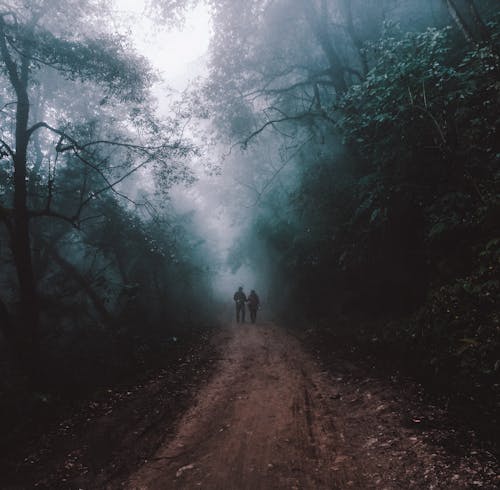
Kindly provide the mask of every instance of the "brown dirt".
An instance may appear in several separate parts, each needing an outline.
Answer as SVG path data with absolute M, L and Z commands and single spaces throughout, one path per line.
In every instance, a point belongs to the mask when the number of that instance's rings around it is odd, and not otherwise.
M 326 371 L 304 349 L 299 341 L 284 330 L 271 324 L 232 326 L 223 330 L 215 340 L 220 356 L 215 372 L 208 383 L 201 388 L 192 405 L 179 420 L 173 434 L 165 437 L 158 450 L 124 481 L 109 483 L 106 488 L 149 489 L 193 489 L 198 488 L 224 490 L 291 489 L 441 489 L 498 488 L 500 482 L 498 462 L 486 452 L 476 451 L 460 454 L 430 443 L 418 427 L 419 420 L 414 420 L 415 428 L 402 421 L 403 402 L 392 387 L 368 379 L 355 381 L 340 370 L 336 375 Z
M 175 428 L 175 422 L 191 405 L 194 394 L 199 391 L 199 387 L 206 384 L 217 362 L 214 358 L 215 350 L 210 342 L 211 330 L 186 333 L 168 348 L 162 367 L 152 368 L 148 371 L 138 372 L 133 379 L 124 379 L 121 383 L 99 389 L 90 398 L 75 402 L 67 406 L 50 401 L 40 408 L 45 410 L 38 417 L 24 418 L 7 431 L 3 432 L 0 441 L 0 490 L 23 490 L 35 488 L 42 490 L 90 490 L 106 488 L 110 483 L 124 478 L 142 464 L 146 458 L 156 451 Z

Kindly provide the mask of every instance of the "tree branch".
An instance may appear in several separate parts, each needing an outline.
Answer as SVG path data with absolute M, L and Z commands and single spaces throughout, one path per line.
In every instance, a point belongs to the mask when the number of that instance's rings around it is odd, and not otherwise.
M 56 147 L 56 151 L 60 153 L 71 150 L 73 151 L 75 156 L 83 163 L 99 174 L 106 184 L 105 186 L 95 192 L 88 198 L 81 201 L 76 216 L 78 217 L 85 206 L 93 199 L 104 192 L 109 190 L 124 199 L 137 206 L 137 203 L 114 188 L 132 174 L 152 161 L 156 157 L 154 153 L 165 149 L 174 150 L 180 148 L 180 143 L 176 143 L 172 145 L 145 146 L 113 140 L 98 140 L 81 144 L 73 137 L 61 130 L 53 127 L 47 123 L 42 121 L 35 124 L 28 129 L 28 135 L 30 136 L 39 129 L 46 129 L 61 137 Z M 148 158 L 127 172 L 117 180 L 112 183 L 100 168 L 82 155 L 82 153 L 88 153 L 89 147 L 96 145 L 108 145 L 125 148 L 139 152 L 143 156 L 147 156 Z M 62 143 L 65 139 L 71 144 L 63 147 Z
M 9 157 L 14 158 L 15 154 L 11 147 L 2 139 L 0 139 L 0 160 L 2 156 L 2 149 L 5 149 Z
M 104 145 L 108 145 L 138 150 L 144 152 L 152 152 L 166 149 L 175 150 L 180 148 L 180 142 L 168 145 L 166 144 L 155 146 L 140 145 L 116 140 L 97 140 L 85 143 L 79 143 L 74 137 L 59 129 L 53 127 L 47 123 L 42 121 L 35 124 L 29 128 L 27 132 L 29 138 L 35 132 L 40 129 L 46 129 L 60 136 L 68 141 L 72 145 L 64 147 L 59 146 L 58 152 L 62 152 L 76 148 L 79 150 L 85 150 L 91 146 Z
M 105 181 L 107 184 L 106 186 L 92 193 L 90 197 L 82 201 L 81 201 L 78 212 L 80 213 L 83 209 L 90 201 L 94 199 L 99 195 L 109 190 L 133 204 L 138 206 L 138 204 L 127 196 L 113 188 L 120 183 L 132 174 L 144 166 L 152 160 L 149 159 L 139 164 L 126 173 L 114 182 L 110 182 L 104 174 L 98 169 L 94 166 L 92 166 L 99 174 Z M 79 155 L 76 156 L 81 159 Z
M 49 217 L 56 218 L 71 224 L 71 226 L 77 229 L 80 229 L 80 223 L 78 215 L 71 217 L 47 208 L 42 210 L 36 211 L 29 211 L 29 218 Z
M 17 103 L 17 101 L 13 101 L 6 103 L 0 108 L 0 112 L 2 112 L 8 107 L 12 105 L 16 105 Z
M 303 113 L 293 116 L 285 116 L 278 119 L 270 120 L 265 123 L 258 129 L 253 132 L 243 140 L 238 143 L 245 150 L 247 146 L 251 139 L 252 139 L 261 133 L 269 126 L 288 121 L 298 120 L 310 117 L 314 114 L 313 113 L 307 112 Z

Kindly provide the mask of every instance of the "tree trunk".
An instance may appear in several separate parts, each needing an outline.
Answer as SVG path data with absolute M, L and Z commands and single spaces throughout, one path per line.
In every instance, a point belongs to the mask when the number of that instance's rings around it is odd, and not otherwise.
M 496 56 L 500 56 L 500 48 L 499 46 L 492 37 L 490 30 L 486 23 L 484 21 L 474 1 L 475 0 L 467 0 L 468 5 L 471 16 L 474 21 L 475 25 L 482 41 L 490 47 Z
M 364 51 L 363 43 L 355 28 L 354 23 L 352 12 L 352 5 L 351 0 L 342 0 L 342 4 L 345 18 L 347 31 L 358 53 L 360 61 L 363 76 L 366 77 L 369 70 L 368 60 L 365 52 Z
M 3 301 L 0 298 L 0 329 L 7 340 L 10 342 L 12 339 L 13 334 L 11 326 L 10 316 L 7 308 Z
M 38 348 L 38 301 L 31 254 L 29 226 L 29 216 L 27 206 L 27 198 L 26 165 L 28 140 L 27 135 L 27 128 L 29 113 L 29 101 L 23 97 L 18 102 L 16 133 L 16 152 L 14 162 L 14 220 L 13 253 L 18 277 L 20 292 L 20 302 L 22 322 L 28 336 L 28 343 L 30 355 L 35 355 Z
M 312 2 L 304 2 L 304 11 L 308 22 L 313 32 L 327 59 L 329 68 L 329 75 L 337 94 L 343 94 L 347 89 L 347 85 L 344 76 L 345 69 L 341 60 L 333 44 L 328 31 L 328 17 L 327 0 L 321 0 L 321 12 L 318 12 Z
M 3 21 L 0 27 L 0 51 L 7 70 L 10 81 L 17 97 L 15 137 L 15 151 L 13 159 L 14 169 L 14 192 L 12 234 L 12 249 L 19 286 L 19 293 L 20 317 L 23 330 L 21 337 L 23 345 L 23 362 L 29 370 L 32 381 L 36 377 L 39 361 L 39 343 L 38 334 L 39 312 L 35 278 L 32 261 L 29 225 L 29 215 L 27 203 L 27 152 L 29 141 L 28 127 L 30 106 L 28 92 L 29 68 L 30 62 L 28 53 L 21 57 L 19 68 L 12 57 L 7 46 Z
M 491 36 L 489 30 L 487 26 L 483 20 L 473 0 L 467 0 L 467 2 L 471 16 L 481 36 L 482 40 L 486 42 L 491 43 Z
M 467 24 L 465 20 L 460 12 L 456 6 L 453 0 L 443 0 L 447 7 L 449 13 L 453 20 L 468 42 L 474 42 L 474 36 L 470 28 Z

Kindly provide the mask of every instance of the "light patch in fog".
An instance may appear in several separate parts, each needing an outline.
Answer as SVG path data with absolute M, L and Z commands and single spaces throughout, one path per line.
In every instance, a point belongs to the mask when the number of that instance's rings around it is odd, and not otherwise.
M 168 83 L 172 87 L 179 90 L 184 90 L 189 79 L 199 74 L 199 70 L 203 69 L 203 64 L 200 60 L 207 51 L 211 35 L 210 16 L 207 5 L 202 2 L 186 14 L 186 19 L 182 27 L 169 29 L 158 24 L 144 14 L 146 7 L 146 0 L 114 0 L 114 4 L 117 11 L 117 18 L 124 19 L 117 22 L 117 31 L 125 33 L 129 33 L 138 52 L 147 58 L 153 66 Z
M 214 293 L 220 298 L 231 301 L 235 291 L 241 286 L 243 287 L 245 293 L 248 295 L 251 289 L 258 289 L 257 284 L 256 286 L 257 279 L 253 270 L 247 266 L 242 266 L 234 273 L 227 271 L 218 273 L 214 280 Z

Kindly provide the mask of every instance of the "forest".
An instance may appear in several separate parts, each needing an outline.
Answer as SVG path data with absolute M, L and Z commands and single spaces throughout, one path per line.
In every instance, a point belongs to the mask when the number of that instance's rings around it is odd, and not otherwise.
M 395 376 L 420 386 L 430 404 L 443 407 L 498 457 L 500 434 L 500 137 L 500 9 L 498 0 L 145 0 L 138 11 L 123 13 L 135 2 L 90 0 L 6 0 L 0 2 L 0 426 L 0 472 L 9 475 L 4 488 L 33 488 L 35 478 L 46 488 L 115 488 L 97 479 L 79 480 L 46 480 L 46 459 L 24 481 L 17 468 L 38 439 L 98 394 L 146 385 L 146 378 L 160 372 L 177 380 L 172 397 L 162 394 L 174 414 L 190 404 L 188 392 L 209 382 L 218 332 L 233 320 L 233 292 L 241 285 L 261 294 L 262 319 L 288 330 L 328 365 L 339 357 L 387 380 Z M 182 47 L 164 44 L 155 56 L 138 45 L 132 28 L 147 20 L 145 38 L 161 30 L 182 32 L 201 8 L 209 18 L 207 50 L 189 65 L 189 81 L 176 90 L 157 64 Z M 253 483 L 247 488 L 293 488 Z M 406 488 L 454 488 L 437 482 L 437 487 L 418 486 Z M 172 488 L 158 483 L 139 488 Z M 157 405 L 151 393 L 146 404 Z M 373 488 L 357 482 L 353 488 Z

